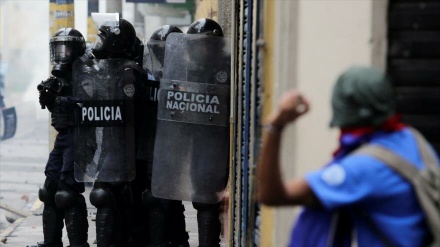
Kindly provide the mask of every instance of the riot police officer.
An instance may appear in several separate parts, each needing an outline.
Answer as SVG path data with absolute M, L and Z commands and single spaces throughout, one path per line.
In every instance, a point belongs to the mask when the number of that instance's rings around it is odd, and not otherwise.
M 176 200 L 192 201 L 197 213 L 199 240 L 199 246 L 219 246 L 220 242 L 221 223 L 219 217 L 220 204 L 228 177 L 229 151 L 230 87 L 230 52 L 227 39 L 223 37 L 223 32 L 219 24 L 212 20 L 204 18 L 197 21 L 190 25 L 187 34 L 170 34 L 167 39 L 163 75 L 161 80 L 159 94 L 157 130 L 154 152 L 153 166 L 152 189 L 153 194 L 158 197 Z
M 195 39 L 190 46 L 194 47 L 199 52 L 190 53 L 190 59 L 193 63 L 194 68 L 190 69 L 188 73 L 189 77 L 196 76 L 199 81 L 220 84 L 224 84 L 230 81 L 230 57 L 223 54 L 222 46 L 212 42 L 204 42 L 200 45 Z M 208 247 L 219 246 L 221 229 L 220 214 L 220 208 L 221 202 L 215 203 L 209 203 L 193 202 L 193 206 L 197 211 L 197 216 L 199 239 L 199 246 Z M 223 37 L 223 32 L 221 27 L 218 23 L 211 19 L 206 18 L 202 18 L 191 24 L 186 34 L 198 34 L 219 37 Z M 204 183 L 194 183 L 196 192 L 202 194 L 207 192 L 208 184 Z M 198 176 L 198 174 L 205 172 L 202 166 L 191 166 L 191 176 Z M 198 67 L 203 65 L 206 58 L 214 60 L 218 60 L 218 62 L 211 63 L 211 68 L 200 70 Z M 192 73 L 191 70 L 197 71 L 202 73 Z M 225 178 L 221 178 L 226 185 Z M 191 77 L 187 79 L 191 82 Z M 217 161 L 211 161 L 215 163 Z
M 64 219 L 69 240 L 71 247 L 87 247 L 88 230 L 87 211 L 85 200 L 82 194 L 85 190 L 84 183 L 76 182 L 74 176 L 74 162 L 73 123 L 72 106 L 69 102 L 69 98 L 72 94 L 72 64 L 76 59 L 84 54 L 86 48 L 84 38 L 80 32 L 72 28 L 61 28 L 50 40 L 50 59 L 53 67 L 51 72 L 53 76 L 38 86 L 40 93 L 39 101 L 43 109 L 47 107 L 51 114 L 51 124 L 58 132 L 55 140 L 54 147 L 50 154 L 45 170 L 46 179 L 39 192 L 39 198 L 44 203 L 43 216 L 43 226 L 44 242 L 40 242 L 35 246 L 42 247 L 63 246 L 62 239 L 63 219 Z
M 96 231 L 98 247 L 119 246 L 129 246 L 130 222 L 130 211 L 133 206 L 133 196 L 142 196 L 132 194 L 130 181 L 134 176 L 134 171 L 125 170 L 132 157 L 132 149 L 136 149 L 135 156 L 141 155 L 139 150 L 144 150 L 144 133 L 142 123 L 142 109 L 146 95 L 145 85 L 146 77 L 141 66 L 137 63 L 143 54 L 143 45 L 136 36 L 135 30 L 131 23 L 124 19 L 119 19 L 115 26 L 108 23 L 102 24 L 99 29 L 98 40 L 92 49 L 92 53 L 102 71 L 100 77 L 106 78 L 113 88 L 110 93 L 116 93 L 115 97 L 128 97 L 127 101 L 119 105 L 123 111 L 121 118 L 125 118 L 122 124 L 128 129 L 118 130 L 114 128 L 102 127 L 100 156 L 97 161 L 97 169 L 95 184 L 90 196 L 91 203 L 97 208 L 96 225 Z M 135 146 L 131 146 L 131 142 L 134 137 L 136 132 Z M 143 166 L 143 162 L 136 162 L 136 166 Z M 129 117 L 134 110 L 134 120 Z M 134 133 L 129 132 L 134 124 Z
M 168 36 L 172 33 L 183 33 L 178 27 L 170 25 L 164 25 L 154 32 L 147 43 L 147 52 L 144 61 L 144 68 L 146 69 L 149 80 L 149 103 L 146 110 L 148 138 L 148 149 L 141 153 L 146 155 L 148 169 L 147 174 L 146 187 L 142 196 L 144 204 L 148 212 L 149 232 L 151 246 L 189 246 L 188 240 L 189 236 L 185 229 L 185 224 L 184 207 L 181 200 L 172 200 L 162 199 L 154 197 L 151 191 L 151 183 L 153 159 L 153 154 L 157 122 L 157 94 L 159 87 L 163 67 L 165 51 L 165 43 Z

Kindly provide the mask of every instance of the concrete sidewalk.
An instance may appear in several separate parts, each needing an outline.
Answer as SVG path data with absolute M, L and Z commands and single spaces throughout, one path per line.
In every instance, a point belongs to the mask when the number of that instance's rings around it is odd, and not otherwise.
M 43 204 L 37 199 L 34 203 L 29 216 L 25 218 L 19 218 L 12 224 L 0 233 L 0 240 L 1 238 L 0 246 L 5 247 L 25 247 L 30 244 L 35 244 L 38 242 L 43 240 L 42 214 Z M 190 238 L 189 242 L 191 246 L 198 246 L 197 215 L 196 211 L 192 206 L 191 202 L 184 202 L 186 221 L 186 228 Z M 88 205 L 89 222 L 88 241 L 91 247 L 96 246 L 96 239 L 95 222 L 96 208 L 90 204 L 89 200 L 86 200 Z M 63 241 L 65 247 L 69 244 L 66 232 L 64 227 L 63 232 Z M 91 188 L 86 188 L 85 197 L 88 198 Z M 224 240 L 222 240 L 222 246 L 224 246 Z
M 42 219 L 43 203 L 37 199 L 34 204 L 30 212 L 30 216 L 23 218 L 18 219 L 0 234 L 1 240 L 0 246 L 9 247 L 25 247 L 31 244 L 35 244 L 38 242 L 43 241 L 43 232 Z M 96 238 L 94 218 L 95 218 L 93 214 L 96 213 L 96 208 L 88 204 L 88 210 L 89 230 L 88 228 L 89 239 L 88 240 L 89 244 L 93 244 Z M 63 242 L 66 247 L 69 243 L 66 231 L 64 226 L 63 233 Z

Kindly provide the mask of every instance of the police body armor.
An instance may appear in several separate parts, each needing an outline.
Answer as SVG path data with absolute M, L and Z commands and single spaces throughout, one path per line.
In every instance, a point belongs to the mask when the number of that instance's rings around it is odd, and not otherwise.
M 75 150 L 75 177 L 77 181 L 115 182 L 130 181 L 135 177 L 135 161 L 134 100 L 135 88 L 134 81 L 124 77 L 124 70 L 129 67 L 133 62 L 127 59 L 102 59 L 98 60 L 76 61 L 73 66 L 73 94 L 77 104 L 75 115 L 75 130 L 74 134 Z
M 215 203 L 220 201 L 227 182 L 228 172 L 229 149 L 230 87 L 230 50 L 229 41 L 222 37 L 199 35 L 176 34 L 172 33 L 167 39 L 166 44 L 164 68 L 159 90 L 158 117 L 153 166 L 152 189 L 153 195 L 162 198 L 207 203 Z

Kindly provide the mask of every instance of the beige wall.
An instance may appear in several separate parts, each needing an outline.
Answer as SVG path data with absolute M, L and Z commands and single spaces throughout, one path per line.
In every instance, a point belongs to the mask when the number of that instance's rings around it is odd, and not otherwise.
M 375 65 L 383 68 L 385 59 L 385 17 L 387 1 L 363 0 L 300 0 L 298 1 L 275 1 L 276 7 L 275 33 L 276 37 L 274 84 L 273 101 L 277 100 L 278 96 L 288 88 L 299 88 L 311 101 L 311 112 L 288 129 L 283 142 L 282 162 L 284 178 L 290 178 L 297 176 L 302 176 L 307 172 L 318 168 L 328 161 L 337 145 L 338 130 L 329 130 L 328 123 L 331 115 L 330 100 L 331 88 L 336 78 L 343 70 L 352 65 Z M 288 240 L 288 236 L 295 216 L 295 210 L 289 208 L 274 210 L 275 230 L 272 239 L 272 246 L 285 246 Z

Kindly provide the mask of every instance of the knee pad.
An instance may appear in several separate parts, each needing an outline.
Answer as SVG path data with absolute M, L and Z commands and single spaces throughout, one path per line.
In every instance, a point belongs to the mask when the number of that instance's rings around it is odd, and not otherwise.
M 57 182 L 48 177 L 47 176 L 44 184 L 39 190 L 38 196 L 39 196 L 40 201 L 41 201 L 48 205 L 54 205 L 55 203 L 54 198 L 57 191 L 57 186 L 58 188 Z
M 53 201 L 54 197 L 54 196 L 53 192 L 52 195 L 44 185 L 39 189 L 38 197 L 39 196 L 40 201 L 42 201 L 44 203 L 48 203 L 49 201 Z
M 58 207 L 63 208 L 68 208 L 72 207 L 75 203 L 75 196 L 73 193 L 73 192 L 66 190 L 59 190 L 55 195 L 55 202 Z
M 97 189 L 93 189 L 90 194 L 90 200 L 91 204 L 98 208 L 101 208 L 106 206 L 109 207 L 113 206 L 113 194 L 109 191 L 102 188 L 95 188 Z
M 193 207 L 197 210 L 204 211 L 208 211 L 219 210 L 220 208 L 220 203 L 212 204 L 201 203 L 193 202 Z

